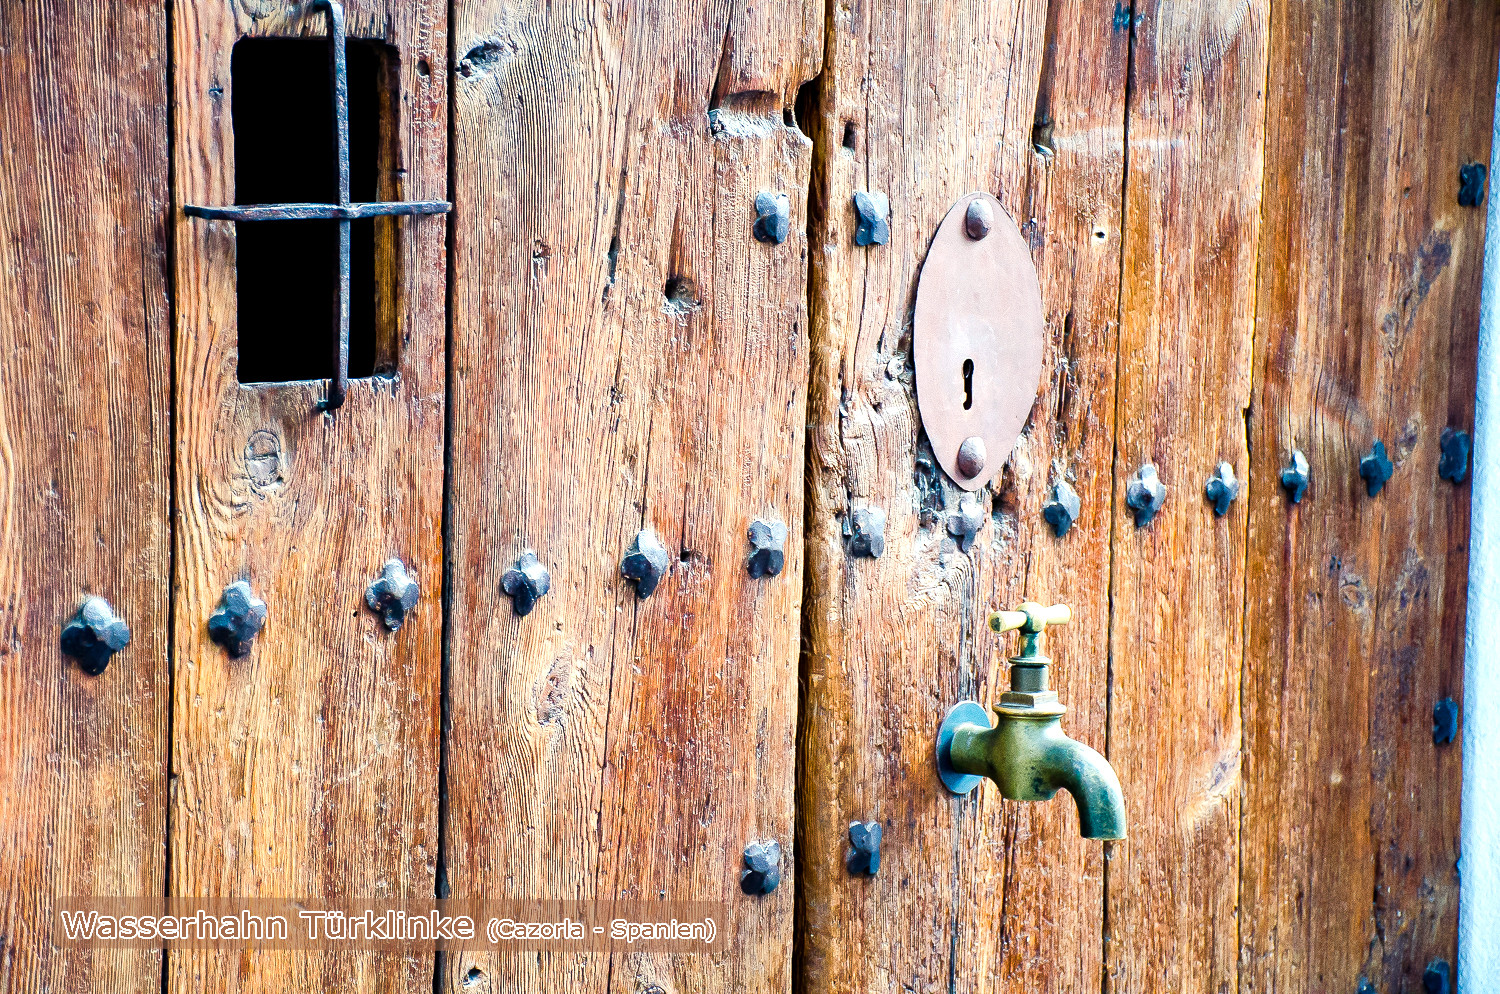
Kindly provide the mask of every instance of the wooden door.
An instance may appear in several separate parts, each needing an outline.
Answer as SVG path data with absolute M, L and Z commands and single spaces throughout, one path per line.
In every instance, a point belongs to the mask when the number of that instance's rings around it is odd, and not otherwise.
M 1471 429 L 1483 217 L 1500 17 L 1492 3 L 1097 0 L 350 0 L 346 14 L 355 199 L 453 201 L 452 215 L 371 221 L 355 239 L 353 376 L 343 405 L 328 408 L 329 229 L 207 220 L 185 209 L 258 200 L 272 187 L 315 201 L 334 176 L 326 126 L 325 6 L 282 0 L 0 4 L 0 642 L 0 989 L 20 991 L 883 992 L 1412 991 L 1456 955 L 1459 745 L 1433 718 L 1460 696 L 1469 494 L 1452 434 Z M 714 954 L 421 951 L 81 950 L 61 947 L 52 928 L 59 897 L 709 901 L 722 906 L 724 933 Z M 1046 359 L 1028 425 L 981 502 L 984 525 L 967 551 L 948 530 L 961 493 L 940 469 L 920 420 L 912 359 L 914 293 L 936 226 L 957 197 L 992 192 L 1021 227 L 1041 281 Z M 1075 619 L 1050 640 L 1067 732 L 1107 754 L 1125 788 L 1129 840 L 1084 842 L 1071 802 L 1009 803 L 990 784 L 958 800 L 935 777 L 934 734 L 949 705 L 1003 690 L 1009 645 L 984 630 L 987 612 L 1029 598 L 1072 605 Z M 132 637 L 95 676 L 61 651 L 61 633 L 89 596 L 105 597 Z M 266 603 L 266 626 L 233 654 L 207 628 L 235 581 Z M 419 585 L 416 607 L 395 631 L 366 606 L 366 590 L 393 558 Z M 1162 512 L 1138 524 L 1125 503 L 1131 480 L 1149 462 L 1169 488 Z M 856 192 L 889 196 L 889 241 L 857 242 Z M 883 826 L 879 872 L 849 872 L 851 822 Z M 621 574 L 643 531 L 666 553 L 654 591 Z M 1060 537 L 1041 514 L 1059 482 L 1078 491 L 1080 514 Z M 849 540 L 854 512 L 884 512 L 884 550 L 870 557 Z M 777 845 L 780 884 L 742 882 L 747 847 Z M 1221 516 L 1204 500 L 1204 482 L 1222 461 L 1242 486 Z M 1358 469 L 1378 440 L 1393 474 L 1374 495 Z M 1295 450 L 1312 478 L 1299 504 L 1281 480 Z M 512 571 L 524 560 L 548 588 L 530 604 Z

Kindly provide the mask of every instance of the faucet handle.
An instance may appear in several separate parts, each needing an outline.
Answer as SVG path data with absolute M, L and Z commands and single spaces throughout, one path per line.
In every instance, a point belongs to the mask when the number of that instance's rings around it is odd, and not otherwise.
M 1036 602 L 1026 601 L 1015 611 L 1000 611 L 992 612 L 989 617 L 990 628 L 997 633 L 1019 630 L 1025 635 L 1042 634 L 1048 625 L 1058 625 L 1067 624 L 1071 619 L 1071 608 L 1065 604 L 1058 604 L 1047 608 Z

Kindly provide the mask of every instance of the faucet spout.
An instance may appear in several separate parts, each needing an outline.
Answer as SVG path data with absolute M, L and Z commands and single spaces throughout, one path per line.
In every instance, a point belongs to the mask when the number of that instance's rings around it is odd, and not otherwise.
M 1083 743 L 1066 736 L 1060 729 L 1060 722 L 1055 722 L 1055 741 L 1051 741 L 1037 764 L 1037 784 L 1046 790 L 1049 797 L 1059 788 L 1071 794 L 1077 806 L 1081 837 L 1089 839 L 1115 840 L 1124 839 L 1126 822 L 1123 796 L 1118 778 L 1109 763 L 1100 753 Z

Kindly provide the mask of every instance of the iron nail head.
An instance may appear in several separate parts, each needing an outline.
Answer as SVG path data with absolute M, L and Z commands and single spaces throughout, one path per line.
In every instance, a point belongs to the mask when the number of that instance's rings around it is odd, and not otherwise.
M 111 605 L 103 597 L 91 596 L 85 600 L 72 620 L 65 625 L 61 634 L 60 645 L 63 652 L 74 658 L 85 673 L 95 677 L 103 673 L 113 655 L 128 645 L 131 635 L 128 624 L 116 615 Z
M 965 438 L 958 450 L 955 461 L 955 467 L 964 479 L 974 479 L 983 471 L 987 463 L 987 454 L 984 439 L 977 435 Z

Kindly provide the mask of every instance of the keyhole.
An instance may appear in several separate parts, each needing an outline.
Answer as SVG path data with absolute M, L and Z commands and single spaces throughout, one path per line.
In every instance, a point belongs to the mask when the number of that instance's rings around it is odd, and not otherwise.
M 963 372 L 964 398 L 963 408 L 967 410 L 971 409 L 973 401 L 972 382 L 973 378 L 974 364 L 973 359 L 965 359 L 962 371 Z

